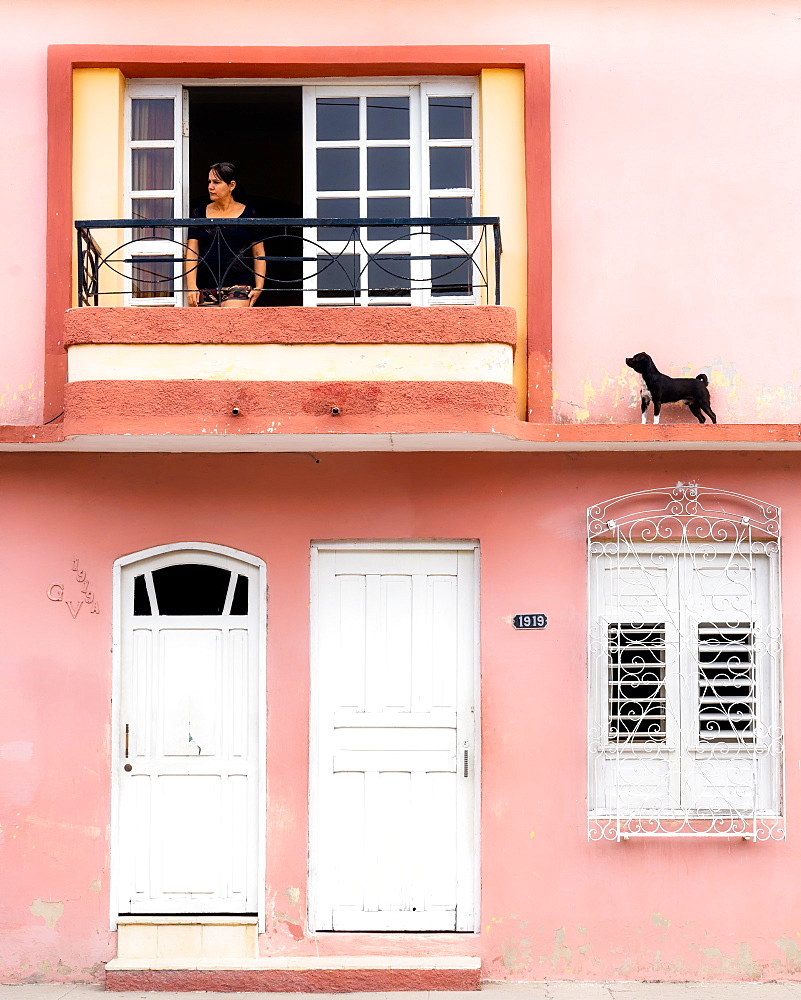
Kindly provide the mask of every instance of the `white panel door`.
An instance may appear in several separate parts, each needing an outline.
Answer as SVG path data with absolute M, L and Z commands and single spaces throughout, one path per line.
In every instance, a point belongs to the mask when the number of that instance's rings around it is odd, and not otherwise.
M 315 930 L 474 931 L 477 858 L 476 817 L 477 753 L 477 615 L 474 547 L 435 549 L 319 548 L 317 553 L 314 614 L 314 725 L 312 762 L 311 923 Z
M 119 729 L 119 859 L 120 913 L 253 913 L 257 909 L 258 787 L 258 567 L 213 554 L 195 551 L 171 553 L 124 567 L 121 576 L 121 675 Z

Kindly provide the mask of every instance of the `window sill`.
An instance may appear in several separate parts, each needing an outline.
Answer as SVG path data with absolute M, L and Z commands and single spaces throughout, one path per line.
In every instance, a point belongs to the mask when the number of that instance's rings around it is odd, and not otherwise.
M 617 841 L 633 839 L 687 838 L 740 839 L 754 842 L 785 839 L 785 817 L 757 814 L 704 811 L 691 815 L 675 813 L 649 814 L 643 811 L 636 816 L 589 816 L 588 838 L 591 842 L 604 841 Z

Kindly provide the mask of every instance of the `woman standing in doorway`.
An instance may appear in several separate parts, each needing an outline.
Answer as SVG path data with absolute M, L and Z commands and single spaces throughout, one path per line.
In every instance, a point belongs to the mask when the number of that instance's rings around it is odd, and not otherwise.
M 266 268 L 264 245 L 258 230 L 248 226 L 220 226 L 194 226 L 188 230 L 187 250 L 187 303 L 191 306 L 247 307 L 255 304 L 264 286 Z M 192 210 L 192 218 L 221 219 L 236 219 L 259 218 L 254 208 L 237 201 L 234 194 L 238 179 L 236 167 L 227 161 L 210 165 L 208 177 L 209 204 Z

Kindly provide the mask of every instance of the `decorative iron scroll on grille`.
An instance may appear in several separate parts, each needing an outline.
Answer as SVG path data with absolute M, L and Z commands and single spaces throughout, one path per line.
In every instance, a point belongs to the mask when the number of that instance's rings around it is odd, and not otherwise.
M 781 705 L 780 549 L 780 508 L 746 496 L 692 484 L 620 496 L 588 508 L 589 617 L 589 840 L 619 840 L 634 837 L 739 837 L 756 840 L 784 839 L 783 735 Z

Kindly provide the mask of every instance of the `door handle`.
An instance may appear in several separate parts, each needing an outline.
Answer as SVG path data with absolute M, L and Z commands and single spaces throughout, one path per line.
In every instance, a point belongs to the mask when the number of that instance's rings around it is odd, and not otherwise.
M 469 775 L 469 742 L 464 740 L 463 745 L 463 777 L 468 779 Z
M 123 769 L 127 772 L 132 771 L 132 765 L 126 761 L 129 756 L 129 739 L 130 731 L 129 724 L 126 723 L 125 728 L 125 736 L 124 755 L 126 762 Z

